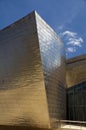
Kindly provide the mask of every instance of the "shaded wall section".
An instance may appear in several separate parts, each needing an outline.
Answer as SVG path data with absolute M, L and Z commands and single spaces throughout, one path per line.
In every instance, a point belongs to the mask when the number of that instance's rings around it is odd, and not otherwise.
M 8 126 L 0 126 L 0 129 L 3 130 L 52 130 L 54 129 L 44 128 L 33 127 L 23 126 L 10 126 L 6 125 Z
M 86 121 L 86 81 L 83 82 L 78 84 L 74 86 L 67 89 L 67 111 L 68 109 L 67 114 L 67 119 L 70 120 L 82 121 Z
M 19 125 L 23 126 L 24 125 L 40 127 L 49 127 L 50 125 L 48 111 L 46 96 L 45 90 L 43 73 L 42 69 L 42 65 L 40 56 L 39 41 L 38 43 L 37 30 L 35 20 L 35 12 L 34 12 L 29 15 L 23 18 L 17 22 L 4 29 L 0 31 L 0 125 Z
M 67 91 L 67 117 L 69 120 L 73 120 L 86 121 L 86 54 L 82 55 L 72 58 L 68 60 L 67 61 L 67 70 L 66 75 L 67 73 L 66 77 L 67 81 L 67 88 L 68 86 Z
M 40 48 L 41 57 L 42 61 L 42 65 L 44 76 L 46 92 L 48 104 L 49 114 L 51 123 L 51 127 L 54 127 L 55 120 L 66 119 L 66 101 L 65 84 L 65 78 L 66 74 L 65 67 L 65 51 L 64 46 L 61 40 L 53 30 L 53 29 L 44 22 L 44 20 L 42 20 L 40 16 L 36 13 L 36 22 L 37 24 L 38 36 Z

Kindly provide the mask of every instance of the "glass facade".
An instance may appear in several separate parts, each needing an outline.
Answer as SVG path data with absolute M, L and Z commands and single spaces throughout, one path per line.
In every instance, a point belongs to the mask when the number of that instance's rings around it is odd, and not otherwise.
M 86 81 L 85 81 L 83 82 L 82 82 L 72 87 L 67 90 L 67 107 L 68 113 L 67 118 L 70 120 L 85 121 L 86 121 Z
M 51 124 L 52 126 L 54 121 L 62 119 L 66 119 L 66 101 L 65 84 L 65 51 L 64 46 L 61 40 L 53 30 L 54 29 L 52 29 L 36 14 L 37 18 L 36 21 L 37 25 L 38 35 L 40 50 L 41 58 L 42 62 L 42 66 L 44 75 L 45 87 L 47 99 L 48 105 L 49 113 Z

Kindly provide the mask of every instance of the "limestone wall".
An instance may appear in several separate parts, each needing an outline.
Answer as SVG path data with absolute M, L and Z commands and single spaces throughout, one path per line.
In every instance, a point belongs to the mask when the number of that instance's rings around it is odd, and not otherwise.
M 66 69 L 66 75 L 67 87 L 70 87 L 75 85 L 81 82 L 86 81 L 86 54 L 82 55 L 81 55 L 67 60 L 67 69 L 66 67 L 67 71 Z

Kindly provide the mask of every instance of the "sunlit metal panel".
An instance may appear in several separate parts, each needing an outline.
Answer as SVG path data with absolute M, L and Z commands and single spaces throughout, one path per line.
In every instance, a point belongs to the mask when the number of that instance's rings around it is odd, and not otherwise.
M 40 55 L 39 43 L 38 41 L 36 24 L 35 19 L 35 14 L 34 12 L 29 15 L 23 18 L 17 22 L 4 29 L 0 32 L 0 125 L 25 125 L 39 127 L 49 127 L 49 120 L 47 103 L 45 89 L 43 73 L 42 69 L 42 65 Z
M 4 29 L 0 32 L 0 125 L 20 125 L 25 126 L 23 125 L 38 127 L 45 127 L 49 128 L 50 126 L 50 120 L 51 122 L 51 127 L 54 127 L 54 123 L 56 120 L 65 119 L 65 115 L 66 111 L 65 108 L 66 104 L 65 95 L 65 57 L 64 46 L 60 39 L 57 35 L 40 17 L 36 12 L 34 12 L 29 15 L 23 18 L 17 22 Z
M 51 123 L 51 127 L 54 127 L 54 124 L 56 120 L 66 119 L 66 96 L 65 79 L 65 71 L 66 73 L 65 66 L 65 49 L 63 44 L 60 38 L 59 37 L 49 25 L 36 13 L 36 17 L 37 25 L 38 35 L 40 50 L 41 57 L 42 61 L 42 65 L 44 76 L 46 92 L 48 104 L 49 114 Z

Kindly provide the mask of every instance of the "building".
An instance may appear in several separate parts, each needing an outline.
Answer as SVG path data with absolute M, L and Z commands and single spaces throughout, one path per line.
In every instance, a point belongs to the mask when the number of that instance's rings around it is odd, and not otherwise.
M 55 32 L 37 13 L 38 12 L 33 11 L 33 12 L 16 22 L 0 31 L 0 125 L 15 126 L 22 126 L 46 128 L 52 128 L 57 127 L 57 121 L 62 120 L 68 119 L 66 120 L 81 121 L 86 121 L 86 63 L 86 54 L 69 59 L 66 62 L 65 55 L 65 49 L 63 44 L 60 38 Z M 67 98 L 65 97 L 67 92 Z
M 66 70 L 67 76 L 66 75 L 67 84 L 67 88 L 68 86 L 67 91 L 67 119 L 70 120 L 85 121 L 86 121 L 86 68 L 85 70 L 86 66 L 86 54 L 72 58 L 68 60 L 67 61 L 67 72 Z
M 65 67 L 65 51 L 64 46 L 61 40 L 58 36 L 49 25 L 47 25 L 45 21 L 44 21 L 35 11 L 30 14 L 16 22 L 4 29 L 0 31 L 0 125 L 14 125 L 25 126 L 40 127 L 49 128 L 54 127 L 54 122 L 58 120 L 65 119 L 66 119 L 66 97 L 65 78 L 66 74 Z

